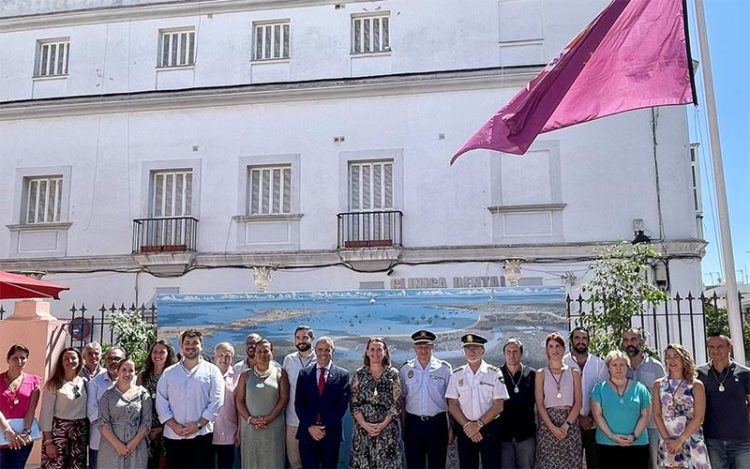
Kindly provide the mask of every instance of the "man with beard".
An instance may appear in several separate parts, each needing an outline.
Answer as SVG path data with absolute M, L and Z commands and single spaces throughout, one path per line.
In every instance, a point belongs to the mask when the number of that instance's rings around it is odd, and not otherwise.
M 156 408 L 160 420 L 164 425 L 164 438 L 168 467 L 177 468 L 205 468 L 214 466 L 212 446 L 213 423 L 222 408 L 225 397 L 225 382 L 219 367 L 201 358 L 202 344 L 202 335 L 199 331 L 191 329 L 183 332 L 180 336 L 180 344 L 182 360 L 164 371 L 157 385 Z
M 402 384 L 402 396 L 405 400 L 403 428 L 407 468 L 441 468 L 445 467 L 449 434 L 449 423 L 447 415 L 447 405 L 445 394 L 452 370 L 449 363 L 438 359 L 433 356 L 434 342 L 437 336 L 430 331 L 420 330 L 411 335 L 417 357 L 406 361 L 399 370 Z
M 475 334 L 466 334 L 461 338 L 467 363 L 452 372 L 445 396 L 448 400 L 448 409 L 455 422 L 454 430 L 458 445 L 459 465 L 463 468 L 476 468 L 481 467 L 487 469 L 501 467 L 501 451 L 499 443 L 499 423 L 497 418 L 503 410 L 503 401 L 509 398 L 500 369 L 483 361 L 486 339 Z
M 245 371 L 252 368 L 255 364 L 255 351 L 256 345 L 262 338 L 258 333 L 251 333 L 246 336 L 245 342 L 246 348 L 246 359 L 236 363 L 233 367 L 236 376 L 239 378 L 240 374 Z
M 299 441 L 296 436 L 299 424 L 299 420 L 295 410 L 295 396 L 298 376 L 301 370 L 316 362 L 316 357 L 312 347 L 312 342 L 314 338 L 314 334 L 310 326 L 304 325 L 300 325 L 295 329 L 294 336 L 294 340 L 296 351 L 285 356 L 282 367 L 286 370 L 289 383 L 289 398 L 286 411 L 286 449 L 289 465 L 291 469 L 300 469 L 302 466 L 299 449 Z
M 641 332 L 637 329 L 630 329 L 624 333 L 621 347 L 630 359 L 630 367 L 627 374 L 628 379 L 634 379 L 645 385 L 648 389 L 653 389 L 653 384 L 656 380 L 665 376 L 665 370 L 662 364 L 657 360 L 649 356 L 643 355 L 643 347 L 645 342 Z M 650 467 L 656 469 L 657 463 L 659 444 L 659 433 L 652 416 L 647 427 L 649 438 L 649 463 Z
M 601 467 L 599 459 L 595 437 L 596 433 L 595 423 L 590 413 L 590 394 L 595 385 L 608 379 L 608 370 L 604 361 L 599 357 L 589 354 L 589 333 L 584 327 L 576 327 L 571 331 L 569 338 L 570 352 L 564 358 L 564 363 L 574 369 L 578 369 L 581 375 L 582 407 L 578 419 L 581 430 L 582 442 L 585 453 L 587 467 L 592 468 Z

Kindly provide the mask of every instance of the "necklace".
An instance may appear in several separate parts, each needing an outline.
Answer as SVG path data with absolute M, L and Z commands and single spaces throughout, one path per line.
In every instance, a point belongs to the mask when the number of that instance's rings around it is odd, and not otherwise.
M 299 352 L 297 357 L 300 363 L 302 368 L 306 368 L 312 361 L 315 357 L 315 354 L 311 353 L 309 357 L 308 357 L 306 361 L 303 361 L 302 356 Z
M 523 364 L 521 364 L 520 374 L 518 382 L 515 382 L 514 378 L 513 377 L 514 374 L 510 372 L 506 364 L 506 366 L 511 382 L 514 386 L 513 391 L 515 394 L 519 393 L 519 389 L 518 385 L 519 385 L 523 375 Z
M 610 383 L 615 387 L 617 395 L 618 395 L 620 404 L 624 404 L 624 396 L 627 389 L 628 384 L 628 380 L 627 379 L 621 394 L 620 390 L 620 387 L 614 381 L 610 379 Z
M 671 382 L 669 382 L 670 389 L 669 387 L 668 389 L 670 390 L 671 396 L 671 402 L 674 406 L 674 398 L 677 392 L 685 381 L 684 379 L 685 378 L 681 379 L 677 386 L 674 390 L 671 390 Z
M 556 385 L 557 392 L 556 396 L 558 400 L 562 398 L 561 386 L 561 382 L 564 372 L 564 371 L 561 367 L 560 374 L 560 379 L 556 378 L 550 366 L 548 365 L 548 369 Z
M 720 380 L 719 381 L 719 376 L 717 375 L 715 370 L 712 364 L 711 369 L 712 373 L 715 379 L 719 384 L 718 388 L 719 392 L 724 392 L 725 390 L 724 383 L 728 377 L 729 375 L 729 366 L 728 366 L 723 370 L 721 374 L 724 377 Z M 726 371 L 726 374 L 724 374 L 724 371 Z

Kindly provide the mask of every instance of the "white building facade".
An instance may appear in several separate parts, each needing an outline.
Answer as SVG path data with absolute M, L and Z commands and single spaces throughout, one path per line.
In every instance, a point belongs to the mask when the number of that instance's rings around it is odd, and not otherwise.
M 149 303 L 160 292 L 195 293 L 491 286 L 510 284 L 565 285 L 576 295 L 598 245 L 632 239 L 634 230 L 642 229 L 666 256 L 656 279 L 673 292 L 702 291 L 700 264 L 705 244 L 700 233 L 686 112 L 683 106 L 636 111 L 541 135 L 525 157 L 474 150 L 449 167 L 448 161 L 460 145 L 608 4 L 605 0 L 386 0 L 382 1 L 214 0 L 210 1 L 12 0 L 0 4 L 0 261 L 3 271 L 46 271 L 45 279 L 71 286 L 56 308 L 63 316 L 71 304 Z

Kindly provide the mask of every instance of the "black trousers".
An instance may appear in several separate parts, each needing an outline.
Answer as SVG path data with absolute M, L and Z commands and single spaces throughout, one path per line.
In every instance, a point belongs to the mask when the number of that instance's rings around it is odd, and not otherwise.
M 606 469 L 647 469 L 649 466 L 649 444 L 645 445 L 637 445 L 626 447 L 603 445 L 598 445 L 598 452 L 601 464 L 599 467 Z
M 460 468 L 470 468 L 474 469 L 479 468 L 481 458 L 481 465 L 482 469 L 486 469 L 501 468 L 501 448 L 499 434 L 499 421 L 496 419 L 488 423 L 481 429 L 482 439 L 479 443 L 472 442 L 466 435 L 460 426 L 454 428 L 454 433 L 457 439 L 459 463 Z
M 174 439 L 164 438 L 168 466 L 169 468 L 196 469 L 214 468 L 212 441 L 212 433 L 208 433 L 191 439 Z
M 316 441 L 308 434 L 301 437 L 299 441 L 299 446 L 301 462 L 304 469 L 333 468 L 337 468 L 339 459 L 340 442 L 338 438 L 334 438 L 324 437 L 321 441 Z
M 582 446 L 585 453 L 586 464 L 588 468 L 597 468 L 601 467 L 599 451 L 600 445 L 597 444 L 595 439 L 596 429 L 595 428 L 588 430 L 581 429 Z
M 446 413 L 442 412 L 432 417 L 422 417 L 406 413 L 404 425 L 404 437 L 406 461 L 407 467 L 411 469 L 444 468 L 446 462 L 448 438 L 448 422 Z
M 231 469 L 234 467 L 235 457 L 235 446 L 232 444 L 216 445 L 212 444 L 212 448 L 214 452 L 215 467 L 218 469 Z

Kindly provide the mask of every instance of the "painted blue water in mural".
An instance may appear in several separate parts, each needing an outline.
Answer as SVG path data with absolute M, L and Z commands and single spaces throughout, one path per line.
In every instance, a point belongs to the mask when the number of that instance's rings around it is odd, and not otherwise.
M 468 330 L 488 337 L 488 361 L 499 362 L 498 352 L 504 340 L 510 336 L 525 337 L 536 344 L 549 332 L 564 329 L 566 325 L 564 287 L 507 287 L 502 288 L 412 290 L 383 290 L 190 295 L 165 295 L 158 298 L 160 335 L 174 339 L 181 330 L 192 328 L 200 329 L 206 336 L 206 349 L 219 342 L 228 341 L 236 346 L 239 358 L 244 350 L 244 337 L 251 332 L 256 332 L 274 342 L 276 358 L 280 360 L 284 354 L 293 350 L 292 338 L 295 327 L 300 324 L 310 325 L 318 337 L 325 335 L 333 337 L 337 343 L 336 359 L 356 368 L 361 362 L 364 337 L 383 336 L 388 339 L 394 363 L 399 363 L 411 357 L 412 349 L 409 337 L 416 330 L 425 328 L 437 333 L 436 355 L 455 364 L 460 364 L 463 356 L 459 339 Z M 540 361 L 537 348 L 529 343 L 532 361 Z

